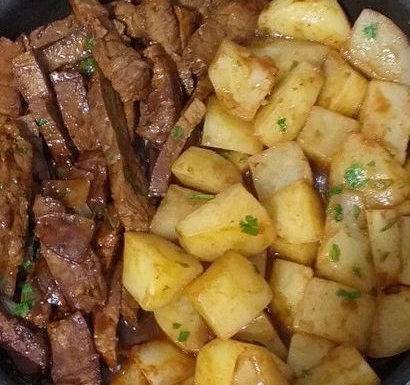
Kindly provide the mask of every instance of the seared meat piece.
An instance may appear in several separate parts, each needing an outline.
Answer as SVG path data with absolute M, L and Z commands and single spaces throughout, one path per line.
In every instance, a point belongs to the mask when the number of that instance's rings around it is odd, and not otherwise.
M 111 20 L 109 19 L 107 10 L 96 0 L 69 0 L 75 15 L 82 23 L 90 28 L 95 39 L 95 45 L 93 51 L 93 55 L 105 77 L 111 81 L 113 87 L 119 94 L 123 102 L 139 100 L 146 94 L 150 79 L 150 74 L 149 67 L 135 50 L 125 45 Z
M 61 202 L 60 202 L 47 196 L 36 195 L 33 206 L 33 211 L 35 218 L 39 218 L 46 215 L 60 213 L 65 213 L 65 209 Z
M 144 231 L 148 229 L 149 218 L 151 213 L 147 195 L 147 184 L 130 142 L 127 125 L 120 100 L 108 81 L 102 77 L 100 73 L 95 73 L 91 80 L 89 92 L 89 99 L 93 124 L 99 128 L 96 134 L 108 163 L 110 185 L 115 207 L 126 230 Z
M 49 72 L 66 65 L 74 64 L 91 55 L 91 48 L 88 43 L 90 38 L 86 28 L 82 26 L 76 28 L 72 33 L 41 51 L 40 52 L 42 60 Z
M 150 196 L 165 196 L 171 174 L 171 167 L 182 151 L 187 140 L 196 126 L 200 123 L 204 116 L 206 111 L 206 107 L 199 99 L 193 99 L 193 101 L 189 104 L 176 124 L 174 130 L 178 130 L 170 134 L 167 140 L 162 148 L 154 167 L 151 178 L 150 189 Z
M 128 326 L 134 329 L 138 327 L 138 314 L 139 306 L 137 302 L 129 293 L 124 287 L 122 287 L 121 302 L 120 314 Z
M 211 4 L 215 4 L 219 2 L 221 0 L 178 0 L 178 3 L 184 7 L 198 12 L 204 17 L 208 15 L 210 8 Z
M 60 321 L 50 323 L 47 328 L 48 335 L 50 340 L 52 356 L 51 376 L 55 384 L 74 385 L 97 385 L 101 384 L 101 377 L 98 358 L 94 348 L 92 339 L 86 322 L 80 313 L 77 312 L 66 318 Z
M 215 55 L 217 49 L 224 38 L 227 38 L 240 44 L 246 42 L 254 36 L 257 28 L 257 20 L 261 10 L 265 4 L 265 0 L 256 0 L 252 1 L 244 0 L 238 0 L 234 1 L 224 1 L 212 8 L 207 18 L 198 30 L 195 31 L 183 53 L 183 57 L 184 61 L 191 71 L 197 75 L 206 73 L 208 66 Z
M 79 25 L 73 15 L 71 15 L 63 19 L 55 21 L 47 25 L 39 27 L 31 32 L 28 36 L 29 44 L 32 48 L 37 49 L 47 46 L 55 42 L 64 38 L 74 31 Z
M 39 335 L 35 333 L 17 319 L 8 317 L 4 311 L 0 309 L 0 346 L 11 353 L 17 359 L 23 359 L 30 367 L 28 371 L 32 372 L 36 372 L 44 371 L 47 366 L 47 358 L 46 345 L 44 339 Z
M 28 226 L 28 200 L 31 194 L 32 182 L 32 150 L 30 144 L 20 136 L 18 128 L 14 123 L 7 123 L 0 126 L 0 256 L 0 270 L 2 278 L 0 290 L 9 296 L 13 295 L 15 287 L 16 279 L 19 267 L 23 261 L 24 251 L 24 242 Z
M 0 115 L 3 115 L 15 118 L 20 114 L 21 108 L 21 103 L 20 94 L 15 87 L 5 86 L 0 84 Z
M 97 351 L 99 352 L 109 368 L 113 370 L 116 368 L 117 364 L 117 328 L 119 320 L 121 299 L 122 277 L 122 263 L 118 263 L 113 274 L 108 295 L 107 302 L 103 307 L 98 307 L 94 313 L 94 340 Z
M 82 76 L 78 71 L 71 69 L 56 71 L 51 73 L 50 77 L 56 93 L 58 103 L 62 114 L 63 120 L 70 136 L 76 147 L 80 153 L 98 148 L 98 142 L 95 140 L 86 93 L 85 85 Z
M 135 39 L 146 37 L 147 34 L 145 24 L 145 17 L 144 10 L 142 6 L 137 6 L 125 0 L 121 0 L 116 2 L 113 9 L 113 12 L 116 18 L 122 22 L 126 27 L 126 34 Z
M 199 18 L 197 12 L 188 9 L 174 4 L 174 12 L 177 18 L 179 29 L 179 33 L 181 44 L 181 48 L 184 50 L 191 36 L 194 32 Z
M 152 84 L 152 90 L 146 101 L 142 102 L 140 106 L 140 120 L 137 132 L 140 136 L 159 146 L 164 143 L 179 117 L 183 107 L 183 92 L 179 81 L 177 69 L 171 58 L 160 45 L 156 44 L 149 47 L 145 50 L 145 54 L 153 63 L 153 67 L 154 74 Z

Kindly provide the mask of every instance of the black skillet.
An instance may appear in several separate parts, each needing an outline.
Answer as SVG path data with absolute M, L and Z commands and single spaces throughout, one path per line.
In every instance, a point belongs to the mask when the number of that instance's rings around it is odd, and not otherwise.
M 70 8 L 65 0 L 0 0 L 0 36 L 5 36 L 11 38 L 15 38 L 23 32 L 28 32 L 41 25 L 65 16 L 70 12 Z M 363 8 L 371 8 L 380 12 L 389 17 L 410 37 L 410 0 L 339 0 L 352 20 L 356 19 Z M 395 357 L 391 359 L 381 360 L 375 360 L 372 365 L 381 377 L 386 379 L 382 385 L 410 385 L 410 355 L 402 355 L 399 357 Z M 21 385 L 26 383 L 10 378 L 6 370 L 0 370 L 0 385 Z

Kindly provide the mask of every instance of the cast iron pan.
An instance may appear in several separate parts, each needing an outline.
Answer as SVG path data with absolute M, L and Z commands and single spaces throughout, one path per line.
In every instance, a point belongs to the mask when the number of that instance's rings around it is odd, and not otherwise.
M 5 36 L 13 39 L 24 32 L 28 32 L 39 26 L 50 22 L 68 15 L 70 8 L 66 0 L 0 0 L 0 36 Z M 380 12 L 389 17 L 410 37 L 410 0 L 339 0 L 346 11 L 352 20 L 356 19 L 363 8 L 371 8 Z M 383 385 L 410 385 L 410 354 L 404 354 L 388 359 L 371 361 L 372 365 L 384 381 Z M 26 383 L 14 378 L 11 378 L 6 369 L 0 370 L 0 385 L 22 385 Z

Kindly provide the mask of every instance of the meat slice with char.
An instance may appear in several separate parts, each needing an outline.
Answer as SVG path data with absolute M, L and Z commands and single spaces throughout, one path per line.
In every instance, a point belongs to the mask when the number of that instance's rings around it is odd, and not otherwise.
M 108 11 L 96 0 L 69 0 L 77 19 L 83 24 L 89 27 L 95 40 L 95 45 L 93 49 L 93 55 L 105 77 L 111 81 L 113 87 L 119 94 L 123 102 L 141 100 L 145 95 L 150 82 L 150 72 L 149 67 L 137 52 L 133 49 L 125 44 L 113 23 L 109 18 Z
M 142 137 L 159 146 L 164 143 L 179 117 L 183 107 L 183 93 L 176 66 L 170 57 L 160 45 L 156 44 L 147 48 L 144 53 L 150 59 L 153 64 L 153 71 L 152 90 L 146 100 L 140 104 L 140 119 L 137 133 Z
M 126 27 L 126 34 L 135 39 L 146 37 L 147 34 L 145 24 L 145 16 L 143 7 L 139 5 L 138 6 L 125 0 L 121 0 L 114 3 L 113 12 L 116 18 L 123 23 Z
M 138 325 L 138 315 L 139 305 L 138 303 L 125 288 L 126 287 L 122 286 L 121 301 L 120 313 L 123 319 L 130 328 L 136 329 Z
M 101 384 L 101 378 L 99 362 L 86 321 L 80 313 L 76 312 L 65 319 L 51 323 L 47 326 L 47 330 L 50 342 L 52 359 L 51 376 L 54 383 L 68 385 L 97 385 Z

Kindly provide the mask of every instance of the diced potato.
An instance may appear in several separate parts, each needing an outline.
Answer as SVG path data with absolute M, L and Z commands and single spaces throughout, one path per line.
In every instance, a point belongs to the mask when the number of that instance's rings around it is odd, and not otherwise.
M 292 69 L 301 62 L 306 61 L 316 68 L 321 68 L 322 65 L 329 51 L 329 47 L 318 43 L 302 40 L 275 38 L 264 38 L 252 43 L 247 47 L 252 53 L 254 55 L 261 58 L 266 57 L 271 58 L 279 70 L 276 76 L 277 82 L 283 79 L 289 72 Z
M 208 101 L 204 124 L 201 144 L 205 146 L 240 152 L 247 154 L 254 154 L 262 151 L 263 145 L 254 134 L 252 124 L 229 114 L 222 106 L 216 97 L 211 97 Z
M 406 285 L 410 285 L 410 216 L 406 216 L 399 219 L 400 239 L 400 251 L 402 268 L 399 277 L 399 282 Z
M 370 343 L 367 354 L 372 357 L 389 357 L 400 353 L 410 349 L 410 331 L 408 324 L 410 317 L 410 290 L 406 289 L 398 293 L 385 295 L 381 294 L 377 300 L 377 305 L 370 338 Z
M 261 252 L 275 240 L 276 233 L 270 218 L 263 207 L 241 184 L 237 184 L 221 193 L 181 221 L 176 226 L 180 244 L 187 250 L 202 260 L 213 261 L 229 250 L 237 250 L 248 256 L 255 255 Z
M 272 312 L 290 332 L 293 327 L 295 317 L 299 303 L 303 297 L 307 286 L 314 274 L 313 270 L 308 267 L 284 260 L 276 259 L 273 262 L 270 284 L 273 294 L 271 305 Z
M 298 180 L 306 180 L 310 185 L 314 184 L 311 170 L 308 161 L 300 147 L 296 142 L 285 142 L 277 145 L 259 154 L 251 156 L 248 160 L 255 188 L 259 198 L 262 202 L 266 199 L 270 197 L 278 190 Z M 282 172 L 286 169 L 286 173 Z
M 306 334 L 295 333 L 292 337 L 290 343 L 287 361 L 288 365 L 293 369 L 297 377 L 299 377 L 307 374 L 309 370 L 321 362 L 324 357 L 337 345 L 334 342 L 320 337 Z
M 338 186 L 362 192 L 367 208 L 379 208 L 395 206 L 405 200 L 409 193 L 410 189 L 410 181 L 408 173 L 393 159 L 389 155 L 377 142 L 365 139 L 361 134 L 349 134 L 344 143 L 339 153 L 334 156 L 331 163 L 329 178 L 330 184 L 332 187 Z
M 166 305 L 171 302 L 182 293 L 183 289 L 197 276 L 203 271 L 202 265 L 198 262 L 196 258 L 190 255 L 169 241 L 153 234 L 138 232 L 126 232 L 124 235 L 124 251 L 123 284 L 126 289 L 144 310 L 151 311 Z
M 387 149 L 400 164 L 404 164 L 406 159 L 408 142 L 410 133 L 410 90 L 408 86 L 378 80 L 374 80 L 369 83 L 368 91 L 361 110 L 360 117 L 362 125 L 362 132 L 366 137 L 377 140 L 383 147 Z
M 405 216 L 410 215 L 410 200 L 405 200 L 405 201 L 395 207 L 395 209 L 399 216 Z
M 268 385 L 288 385 L 288 382 L 277 365 L 274 355 L 262 347 L 231 340 L 223 340 L 215 339 L 202 348 L 198 354 L 195 375 L 195 384 L 198 385 L 245 385 L 262 383 Z
M 65 207 L 75 208 L 80 206 L 86 204 L 87 200 L 90 190 L 90 181 L 85 178 L 74 178 L 76 179 L 64 180 L 48 180 L 43 182 L 43 191 L 45 195 L 52 197 L 55 199 L 60 200 Z
M 175 229 L 176 224 L 214 197 L 212 194 L 206 194 L 193 190 L 184 188 L 177 185 L 171 184 L 168 189 L 166 194 L 156 212 L 150 224 L 150 228 L 151 232 L 168 239 L 175 242 L 178 238 Z
M 335 51 L 331 51 L 328 56 L 324 64 L 323 69 L 325 77 L 325 81 L 317 102 L 320 106 L 337 112 L 341 114 L 353 117 L 357 115 L 367 90 L 368 82 L 360 73 L 355 70 Z
M 305 265 L 310 266 L 313 261 L 316 257 L 318 250 L 319 242 L 303 243 L 290 243 L 286 241 L 281 237 L 277 237 L 275 241 L 271 247 L 273 251 L 278 253 L 282 259 L 288 260 L 297 263 Z
M 335 348 L 325 357 L 321 363 L 313 368 L 309 371 L 305 372 L 303 376 L 294 383 L 294 385 L 321 385 L 325 384 L 340 385 L 379 385 L 381 382 L 377 375 L 362 356 L 358 350 L 348 345 L 344 344 Z
M 136 359 L 135 350 L 131 350 L 131 353 L 122 369 L 116 373 L 110 381 L 108 385 L 149 385 L 148 381 L 143 374 L 140 368 L 138 360 Z
M 173 343 L 166 341 L 152 341 L 136 346 L 135 351 L 136 359 L 139 363 L 140 368 L 150 385 L 177 385 L 193 376 L 195 371 L 195 360 L 181 351 Z
M 309 243 L 319 241 L 323 235 L 324 225 L 324 212 L 320 198 L 314 188 L 301 179 L 281 189 L 264 202 L 264 204 L 276 227 L 278 235 L 289 243 Z
M 249 50 L 225 39 L 221 44 L 209 68 L 208 74 L 220 102 L 227 111 L 234 116 L 246 121 L 251 121 L 254 117 L 258 109 L 264 102 L 265 98 L 270 92 L 273 86 L 275 79 L 276 68 L 272 61 L 255 57 L 252 56 Z
M 333 46 L 338 48 L 349 37 L 350 31 L 350 25 L 344 12 L 339 3 L 335 0 L 296 1 L 292 0 L 273 0 L 261 14 L 258 21 L 258 27 L 262 32 L 266 32 L 274 35 L 278 34 L 306 40 L 314 41 Z
M 313 278 L 309 283 L 306 289 L 305 294 L 298 307 L 294 325 L 294 329 L 299 332 L 303 332 L 319 336 L 339 343 L 346 342 L 350 343 L 360 350 L 364 350 L 367 345 L 375 307 L 375 299 L 371 296 L 349 287 L 330 281 L 318 278 Z
M 343 226 L 336 233 L 327 235 L 319 248 L 319 252 L 316 261 L 316 271 L 318 276 L 332 280 L 355 288 L 365 292 L 369 292 L 375 289 L 376 284 L 374 268 L 372 262 L 370 247 L 367 234 L 357 230 Z
M 199 190 L 212 193 L 217 193 L 222 191 L 234 184 L 242 181 L 241 172 L 234 164 L 212 150 L 196 147 L 190 147 L 184 152 L 180 156 L 172 165 L 172 173 L 177 177 L 180 182 L 189 187 Z
M 179 299 L 163 307 L 154 311 L 155 318 L 158 324 L 165 333 L 173 342 L 184 350 L 196 352 L 206 344 L 209 340 L 210 332 L 206 323 L 194 308 L 190 300 L 183 294 Z
M 344 141 L 348 133 L 359 131 L 359 125 L 358 121 L 318 106 L 314 106 L 312 109 L 305 126 L 300 133 L 297 139 L 299 144 L 308 157 L 318 165 L 324 168 L 328 167 L 333 156 Z
M 374 266 L 378 285 L 383 286 L 389 286 L 398 283 L 398 277 L 401 269 L 400 250 L 400 233 L 399 222 L 396 211 L 392 209 L 384 210 L 367 210 L 367 220 Z
M 248 160 L 249 156 L 250 155 L 235 151 L 224 151 L 220 153 L 222 154 L 221 155 L 230 161 L 235 165 L 237 166 L 239 170 L 243 173 L 247 171 L 248 171 L 249 167 Z
M 274 88 L 272 93 L 267 100 L 267 104 L 261 107 L 255 117 L 254 126 L 255 133 L 262 143 L 268 146 L 295 139 L 306 122 L 310 111 L 312 107 L 315 103 L 323 84 L 324 78 L 320 70 L 306 62 L 301 62 L 289 72 L 289 74 Z
M 268 316 L 263 312 L 248 324 L 240 329 L 240 331 L 233 337 L 236 339 L 247 342 L 254 343 L 258 343 L 262 345 L 270 351 L 282 359 L 286 359 L 287 355 L 287 349 L 283 343 Z
M 200 313 L 216 336 L 222 339 L 228 339 L 259 315 L 271 299 L 272 293 L 269 286 L 263 278 L 255 269 L 251 262 L 236 252 L 228 252 L 216 261 L 186 289 L 186 294 L 191 301 L 195 309 Z
M 407 36 L 387 17 L 371 9 L 364 9 L 354 24 L 352 33 L 343 50 L 345 55 L 353 64 L 370 77 L 383 80 L 398 82 L 403 84 L 410 85 L 410 69 L 408 65 L 410 61 L 410 50 Z

